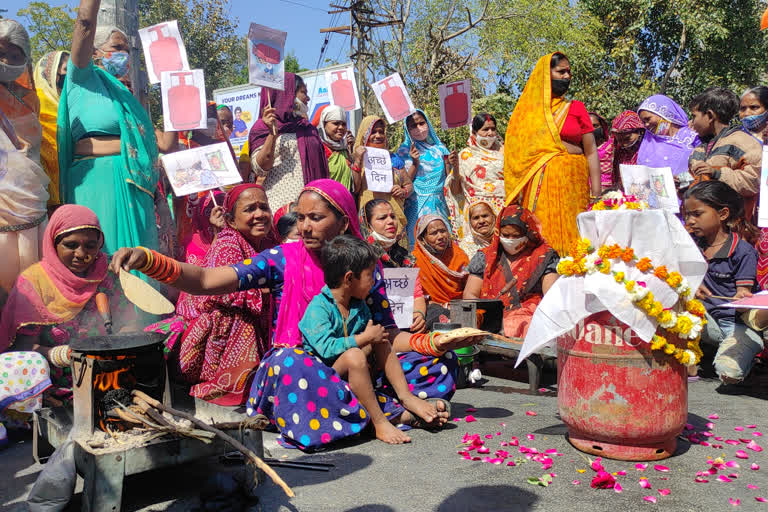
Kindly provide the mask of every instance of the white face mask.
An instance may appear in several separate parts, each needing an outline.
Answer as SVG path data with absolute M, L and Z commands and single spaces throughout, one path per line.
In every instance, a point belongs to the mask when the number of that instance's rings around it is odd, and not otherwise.
M 526 236 L 516 238 L 510 238 L 500 237 L 500 242 L 504 248 L 505 252 L 511 256 L 515 255 L 522 251 L 528 241 L 528 237 Z
M 11 65 L 0 62 L 0 82 L 12 82 L 19 78 L 26 69 L 26 64 L 16 65 Z
M 299 116 L 306 117 L 308 116 L 308 105 L 307 105 L 303 102 L 297 98 L 295 98 L 294 105 L 294 110 Z
M 422 142 L 426 140 L 429 134 L 429 128 L 426 124 L 422 127 L 413 128 L 410 132 L 412 138 L 416 141 Z
M 485 136 L 475 135 L 478 146 L 487 149 L 491 149 L 496 142 L 498 137 L 496 135 L 492 136 Z
M 372 231 L 372 235 L 375 240 L 386 249 L 388 249 L 394 245 L 397 241 L 396 238 L 389 238 L 376 232 L 377 231 Z

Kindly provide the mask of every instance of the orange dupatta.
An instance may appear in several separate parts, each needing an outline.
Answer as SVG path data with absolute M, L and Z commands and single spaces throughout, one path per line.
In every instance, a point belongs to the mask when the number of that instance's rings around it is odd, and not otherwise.
M 552 98 L 551 91 L 550 65 L 552 54 L 547 54 L 539 59 L 510 118 L 506 134 L 504 166 L 506 203 L 516 202 L 535 214 L 542 221 L 542 234 L 551 247 L 560 253 L 565 254 L 572 241 L 578 238 L 575 216 L 585 210 L 589 200 L 588 177 L 588 165 L 584 155 L 570 155 L 561 140 L 560 133 L 571 104 L 562 98 Z
M 425 215 L 420 218 L 415 229 L 415 237 L 416 241 L 413 253 L 416 261 L 416 265 L 419 269 L 419 275 L 424 292 L 430 296 L 431 302 L 446 306 L 452 300 L 461 298 L 468 274 L 466 268 L 469 263 L 469 258 L 452 238 L 450 246 L 440 258 L 432 254 L 419 239 L 419 235 L 423 232 L 432 221 L 439 220 L 446 222 L 440 215 Z M 449 233 L 451 232 L 450 227 L 446 224 Z

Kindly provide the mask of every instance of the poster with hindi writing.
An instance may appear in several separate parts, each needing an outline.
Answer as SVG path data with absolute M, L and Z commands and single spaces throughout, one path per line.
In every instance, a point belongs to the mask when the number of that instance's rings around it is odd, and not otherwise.
M 162 155 L 161 160 L 167 176 L 176 196 L 184 196 L 242 182 L 241 176 L 226 142 L 215 144 Z
M 466 79 L 460 81 L 439 85 L 439 95 L 441 111 L 441 127 L 445 130 L 469 125 L 472 119 L 471 100 L 471 83 L 470 79 Z
M 374 192 L 391 192 L 394 185 L 393 173 L 390 154 L 388 150 L 378 148 L 366 147 L 364 158 L 364 167 L 365 177 L 368 189 Z
M 357 86 L 353 66 L 347 68 L 328 71 L 324 74 L 328 85 L 328 92 L 331 104 L 340 106 L 346 111 L 353 111 L 361 108 Z
M 138 30 L 142 45 L 149 79 L 152 84 L 157 84 L 161 82 L 161 74 L 165 72 L 190 70 L 185 47 L 179 32 L 177 20 L 173 20 Z
M 287 33 L 276 29 L 257 24 L 251 22 L 248 34 L 248 57 L 249 83 L 278 90 L 284 90 L 284 49 Z
M 625 194 L 635 196 L 639 199 L 647 202 L 651 208 L 667 210 L 674 213 L 679 213 L 679 203 L 671 167 L 656 168 L 640 165 L 632 165 L 620 164 L 620 172 Z
M 402 329 L 410 328 L 413 322 L 414 294 L 415 285 L 419 270 L 416 268 L 384 268 L 382 272 L 390 307 L 393 313 L 397 326 Z
M 203 70 L 196 70 L 169 72 L 163 72 L 161 76 L 161 93 L 164 127 L 165 132 L 174 131 L 183 131 L 199 129 L 204 129 L 208 127 L 204 74 Z
M 401 77 L 398 73 L 395 73 L 371 85 L 377 99 L 385 113 L 388 122 L 393 123 L 402 120 L 415 111 L 415 108 Z
M 758 212 L 758 222 L 757 220 L 758 227 L 768 227 L 768 146 L 763 146 L 762 162 L 760 184 Z

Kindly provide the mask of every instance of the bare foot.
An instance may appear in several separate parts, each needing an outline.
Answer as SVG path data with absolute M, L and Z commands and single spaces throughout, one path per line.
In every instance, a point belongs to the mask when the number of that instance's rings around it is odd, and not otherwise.
M 413 419 L 420 419 L 429 426 L 434 427 L 441 427 L 449 420 L 445 402 L 444 400 L 437 401 L 435 405 L 412 395 L 402 400 L 402 404 L 406 410 L 402 417 L 402 423 L 413 423 Z
M 387 421 L 374 425 L 375 435 L 377 439 L 389 444 L 396 444 L 411 443 L 411 438 L 403 432 Z

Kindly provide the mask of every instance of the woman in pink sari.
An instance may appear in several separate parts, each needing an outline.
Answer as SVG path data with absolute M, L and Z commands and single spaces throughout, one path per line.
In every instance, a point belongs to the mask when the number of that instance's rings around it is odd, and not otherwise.
M 151 326 L 146 330 L 168 334 L 166 346 L 170 366 L 175 376 L 192 385 L 189 395 L 221 405 L 240 405 L 245 401 L 253 372 L 270 347 L 271 297 L 259 289 L 251 289 L 223 295 L 197 296 L 182 293 L 177 304 L 176 317 Z M 272 214 L 263 188 L 259 185 L 252 183 L 239 185 L 230 190 L 223 202 L 226 225 L 218 234 L 198 265 L 209 268 L 231 265 L 253 257 L 278 243 L 272 224 Z M 199 222 L 209 222 L 204 212 L 197 216 Z M 194 253 L 187 252 L 187 260 L 195 258 Z

